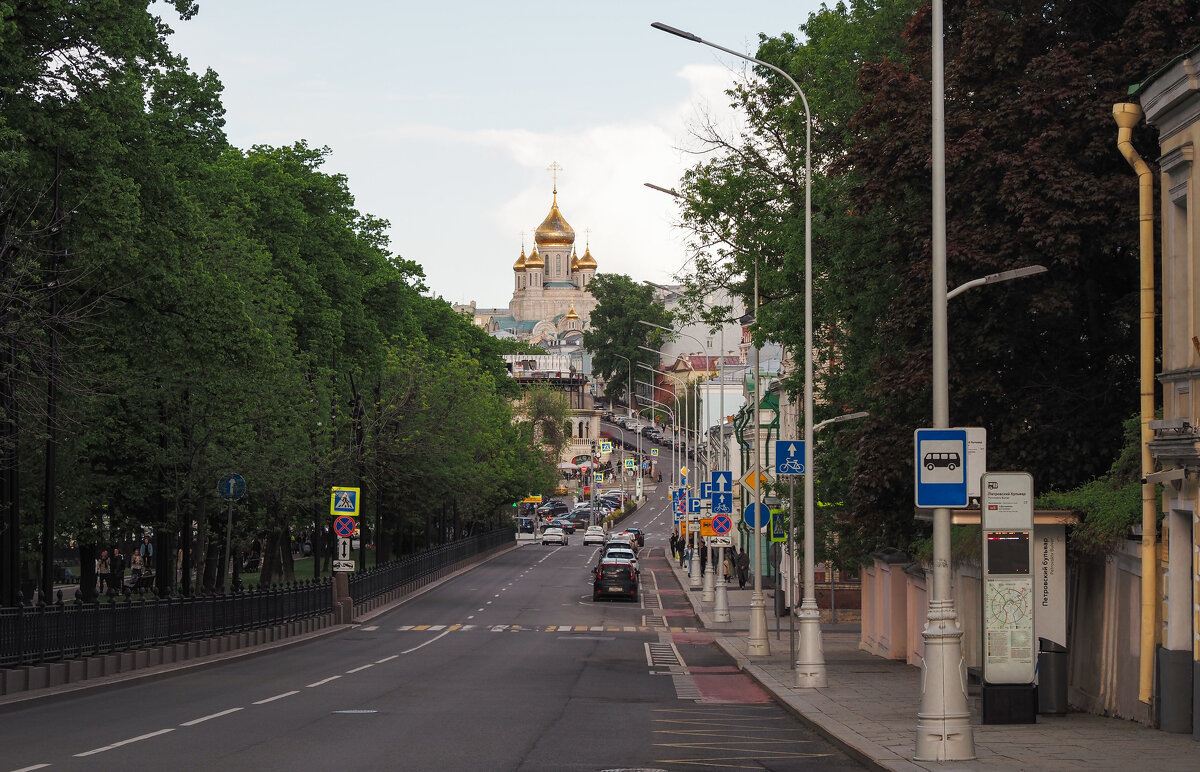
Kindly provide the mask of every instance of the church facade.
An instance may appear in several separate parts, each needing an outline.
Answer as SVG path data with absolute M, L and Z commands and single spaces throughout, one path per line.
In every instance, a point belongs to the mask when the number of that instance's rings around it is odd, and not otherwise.
M 575 246 L 576 234 L 559 210 L 555 183 L 550 211 L 534 234 L 534 246 L 527 255 L 523 243 L 520 255 L 513 265 L 513 294 L 507 309 L 478 309 L 472 305 L 460 309 L 472 314 L 476 324 L 494 335 L 513 338 L 551 349 L 581 346 L 583 331 L 589 327 L 588 320 L 597 303 L 588 288 L 596 274 L 597 264 L 587 244 L 581 257 Z

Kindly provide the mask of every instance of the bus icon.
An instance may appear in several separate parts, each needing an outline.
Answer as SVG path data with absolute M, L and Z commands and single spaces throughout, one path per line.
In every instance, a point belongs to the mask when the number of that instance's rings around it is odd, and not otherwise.
M 951 471 L 953 471 L 961 466 L 961 458 L 959 453 L 955 452 L 929 452 L 924 455 L 923 460 L 923 465 L 927 471 L 932 471 L 938 467 L 943 467 Z

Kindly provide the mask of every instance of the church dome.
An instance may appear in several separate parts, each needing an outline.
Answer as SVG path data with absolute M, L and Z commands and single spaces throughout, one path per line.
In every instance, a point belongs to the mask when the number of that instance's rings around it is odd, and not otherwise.
M 568 312 L 565 318 L 570 321 L 578 320 L 580 318 L 574 308 L 573 303 L 572 303 Z
M 513 267 L 514 272 L 525 272 L 526 268 L 526 256 L 523 247 L 521 253 Z
M 570 270 L 573 272 L 580 270 L 580 262 L 577 254 L 573 249 L 572 253 L 572 257 L 570 263 Z
M 555 193 L 551 210 L 545 219 L 535 232 L 535 241 L 537 245 L 543 245 L 568 246 L 573 244 L 575 240 L 575 232 L 565 220 L 558 208 Z
M 544 269 L 545 263 L 535 246 L 528 257 L 525 261 L 525 267 L 527 270 L 538 269 Z
M 578 266 L 580 270 L 594 270 L 597 268 L 597 264 L 590 252 L 590 245 L 585 248 L 585 252 L 583 256 L 579 261 Z

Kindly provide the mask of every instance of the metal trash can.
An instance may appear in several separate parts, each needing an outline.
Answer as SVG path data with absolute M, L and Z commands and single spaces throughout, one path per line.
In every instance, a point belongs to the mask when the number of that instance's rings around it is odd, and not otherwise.
M 1067 648 L 1039 636 L 1038 669 L 1038 713 L 1049 715 L 1064 715 L 1068 712 L 1067 691 Z

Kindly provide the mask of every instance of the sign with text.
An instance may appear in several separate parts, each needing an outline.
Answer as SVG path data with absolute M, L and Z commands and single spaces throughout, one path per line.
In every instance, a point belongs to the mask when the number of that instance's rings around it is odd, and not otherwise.
M 983 540 L 983 681 L 989 684 L 1032 684 L 1035 678 L 1036 650 L 1034 635 L 1034 552 L 1031 537 L 1033 529 L 1033 482 L 1030 473 L 990 473 L 982 476 L 981 520 Z

